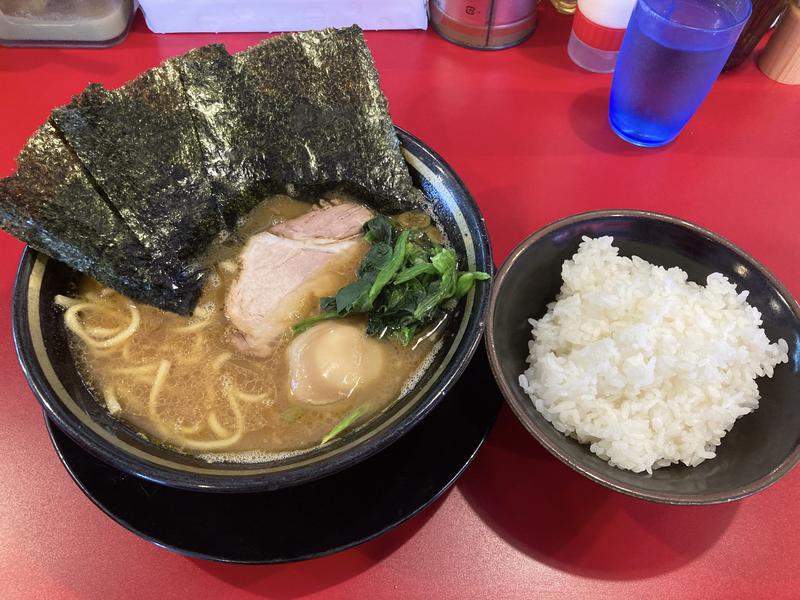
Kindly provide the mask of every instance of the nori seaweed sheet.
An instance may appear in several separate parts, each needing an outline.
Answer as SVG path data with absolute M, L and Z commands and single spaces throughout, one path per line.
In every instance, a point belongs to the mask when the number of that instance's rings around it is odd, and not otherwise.
M 47 123 L 36 131 L 18 157 L 18 168 L 15 174 L 0 181 L 0 227 L 40 251 L 135 299 L 175 312 L 187 314 L 192 310 L 201 290 L 200 274 L 187 267 L 171 275 L 155 268 L 152 258 L 119 216 L 99 193 L 76 157 L 66 145 L 51 124 Z
M 109 91 L 93 83 L 69 105 L 55 109 L 50 117 L 91 175 L 137 237 L 155 258 L 172 264 L 201 254 L 223 227 L 223 221 L 206 174 L 205 164 L 179 74 L 171 63 L 167 62 L 144 73 L 118 89 Z
M 235 55 L 233 62 L 240 89 L 232 94 L 239 104 L 240 138 L 242 170 L 260 179 L 307 185 L 346 183 L 369 194 L 369 202 L 377 209 L 389 212 L 410 209 L 422 196 L 413 186 L 407 167 L 399 150 L 399 142 L 389 115 L 387 102 L 379 87 L 378 74 L 360 28 L 354 26 L 346 29 L 329 29 L 281 35 Z
M 259 180 L 257 174 L 247 171 L 242 163 L 241 142 L 244 125 L 240 117 L 242 100 L 234 71 L 232 57 L 221 44 L 211 44 L 193 50 L 169 61 L 179 72 L 187 98 L 210 181 L 224 220 L 232 229 L 238 218 L 247 213 L 264 197 L 254 190 L 254 183 Z

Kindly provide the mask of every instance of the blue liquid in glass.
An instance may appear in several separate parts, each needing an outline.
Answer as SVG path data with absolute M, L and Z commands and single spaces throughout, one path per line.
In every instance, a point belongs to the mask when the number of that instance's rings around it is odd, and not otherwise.
M 623 41 L 612 84 L 609 118 L 612 128 L 624 139 L 640 146 L 658 146 L 673 141 L 708 93 L 731 52 L 744 21 L 726 6 L 713 0 L 639 0 L 633 12 Z M 708 32 L 712 27 L 722 31 Z

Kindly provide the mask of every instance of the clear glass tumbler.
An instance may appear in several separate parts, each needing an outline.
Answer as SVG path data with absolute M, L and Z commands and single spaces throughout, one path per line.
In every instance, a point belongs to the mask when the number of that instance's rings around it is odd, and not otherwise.
M 638 0 L 627 28 L 618 59 L 611 89 L 609 116 L 611 127 L 623 139 L 639 146 L 661 146 L 675 139 L 706 96 L 718 76 L 751 12 L 751 0 Z

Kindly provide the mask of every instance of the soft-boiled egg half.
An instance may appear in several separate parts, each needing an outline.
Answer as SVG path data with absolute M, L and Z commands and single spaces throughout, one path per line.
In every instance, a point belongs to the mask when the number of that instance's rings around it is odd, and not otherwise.
M 358 389 L 376 381 L 385 367 L 386 355 L 385 344 L 367 336 L 363 327 L 340 321 L 331 321 L 318 324 L 301 334 L 291 342 L 288 349 L 289 371 L 289 386 L 294 397 L 299 401 L 314 405 L 324 405 L 348 398 Z

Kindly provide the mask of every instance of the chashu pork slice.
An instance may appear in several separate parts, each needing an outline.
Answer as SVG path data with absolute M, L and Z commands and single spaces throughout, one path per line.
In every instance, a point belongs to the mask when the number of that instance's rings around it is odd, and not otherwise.
M 282 337 L 299 318 L 298 310 L 310 300 L 336 293 L 338 287 L 330 272 L 337 261 L 350 261 L 356 253 L 362 252 L 361 234 L 363 226 L 373 215 L 366 207 L 353 203 L 345 202 L 309 212 L 250 238 L 240 256 L 241 267 L 237 278 L 229 290 L 225 304 L 226 315 L 241 334 L 234 341 L 241 351 L 260 357 L 268 357 L 274 352 Z
M 320 210 L 313 210 L 295 218 L 274 226 L 270 231 L 276 235 L 295 240 L 311 240 L 323 243 L 325 240 L 336 241 L 351 238 L 360 234 L 365 222 L 372 218 L 372 212 L 362 205 L 351 202 L 343 202 L 336 204 L 330 205 Z

